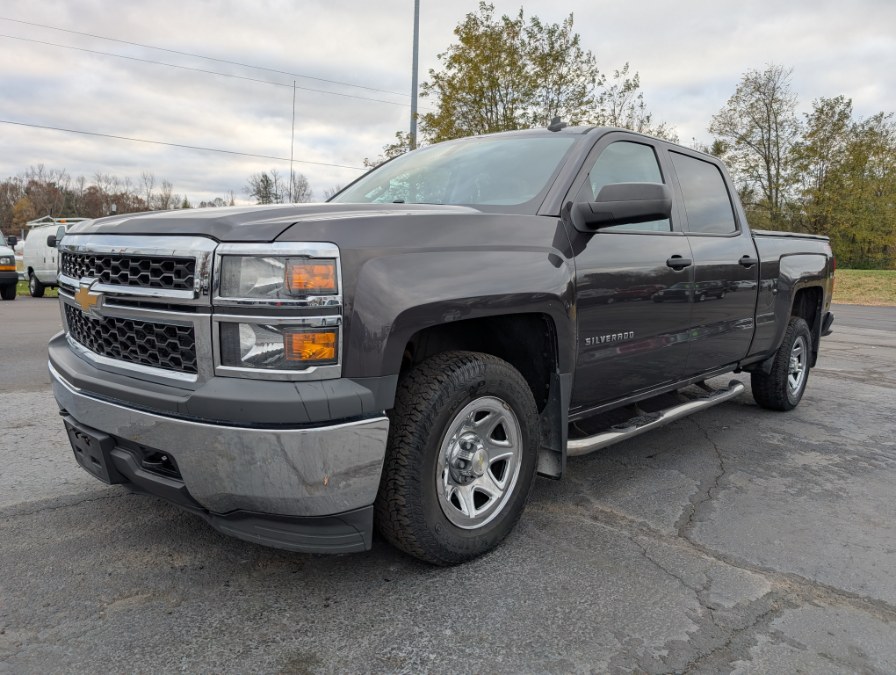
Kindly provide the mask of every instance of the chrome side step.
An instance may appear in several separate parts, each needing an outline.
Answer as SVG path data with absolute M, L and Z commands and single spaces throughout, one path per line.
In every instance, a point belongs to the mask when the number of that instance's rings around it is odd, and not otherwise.
M 738 396 L 746 390 L 744 384 L 736 380 L 731 380 L 727 389 L 712 391 L 709 395 L 671 407 L 661 411 L 636 417 L 625 423 L 612 427 L 608 430 L 585 438 L 571 439 L 567 442 L 567 456 L 575 456 L 587 454 L 641 434 L 689 415 L 693 413 L 713 406 Z

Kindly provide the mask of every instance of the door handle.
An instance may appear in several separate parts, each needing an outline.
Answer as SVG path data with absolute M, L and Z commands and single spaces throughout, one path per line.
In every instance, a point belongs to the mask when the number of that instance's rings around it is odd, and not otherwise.
M 748 255 L 744 255 L 739 259 L 739 264 L 746 268 L 749 268 L 759 263 L 758 259 Z
M 684 258 L 679 255 L 674 255 L 668 259 L 667 258 L 666 265 L 669 267 L 677 271 L 688 267 L 692 265 L 692 260 L 688 258 Z

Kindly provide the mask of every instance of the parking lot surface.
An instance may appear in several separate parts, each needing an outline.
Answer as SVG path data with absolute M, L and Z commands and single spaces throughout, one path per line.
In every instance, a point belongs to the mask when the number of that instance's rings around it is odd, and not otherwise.
M 835 334 L 822 340 L 822 355 L 800 408 L 787 414 L 760 410 L 747 395 L 598 453 L 569 461 L 567 477 L 558 482 L 540 479 L 519 527 L 499 549 L 469 564 L 445 570 L 423 565 L 376 540 L 370 553 L 332 557 L 292 554 L 229 539 L 211 530 L 204 522 L 159 500 L 101 484 L 75 465 L 47 383 L 43 344 L 60 327 L 56 300 L 23 298 L 0 305 L 4 383 L 0 484 L 0 672 L 625 672 L 896 672 L 896 337 L 894 308 L 836 308 Z

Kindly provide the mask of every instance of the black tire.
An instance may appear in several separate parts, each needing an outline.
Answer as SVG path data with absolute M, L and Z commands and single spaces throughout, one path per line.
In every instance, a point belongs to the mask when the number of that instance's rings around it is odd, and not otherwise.
M 392 413 L 388 447 L 374 513 L 379 531 L 393 545 L 411 555 L 436 565 L 453 565 L 473 559 L 497 546 L 516 525 L 534 484 L 538 441 L 538 414 L 532 392 L 520 373 L 506 362 L 488 354 L 456 351 L 440 354 L 415 367 L 401 381 Z M 482 471 L 476 478 L 460 477 L 473 482 L 460 484 L 454 482 L 460 447 L 476 447 L 463 441 L 472 426 L 458 426 L 460 420 L 488 419 L 489 412 L 480 418 L 475 406 L 496 401 L 504 406 L 494 408 L 495 419 L 512 446 L 514 438 L 519 449 L 515 459 L 495 461 L 482 455 L 485 445 L 494 448 L 491 437 L 485 439 L 467 466 Z M 494 477 L 492 470 L 503 462 L 505 488 L 498 499 L 475 506 L 477 485 Z M 468 495 L 466 504 L 474 510 L 469 518 L 464 510 L 462 491 Z M 485 515 L 477 515 L 476 508 L 482 508 Z M 495 422 L 483 423 L 483 429 Z
M 29 278 L 29 292 L 32 297 L 36 298 L 40 298 L 44 296 L 45 286 L 38 280 L 36 276 L 32 273 Z
M 809 327 L 801 317 L 791 317 L 781 345 L 776 353 L 772 368 L 768 375 L 757 370 L 751 374 L 752 395 L 759 406 L 772 410 L 789 411 L 798 405 L 805 391 L 808 380 L 811 360 L 812 338 Z M 798 367 L 792 361 L 792 357 L 798 361 Z M 796 377 L 798 368 L 800 376 Z
M 5 301 L 10 300 L 14 300 L 16 297 L 16 284 L 12 284 L 4 286 L 0 290 L 0 297 Z

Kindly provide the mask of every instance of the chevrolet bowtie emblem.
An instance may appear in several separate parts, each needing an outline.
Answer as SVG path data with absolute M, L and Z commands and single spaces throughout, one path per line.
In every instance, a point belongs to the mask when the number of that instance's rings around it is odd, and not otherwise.
M 101 295 L 90 292 L 89 288 L 86 286 L 81 286 L 75 295 L 74 298 L 84 313 L 88 313 L 95 309 L 100 302 Z

